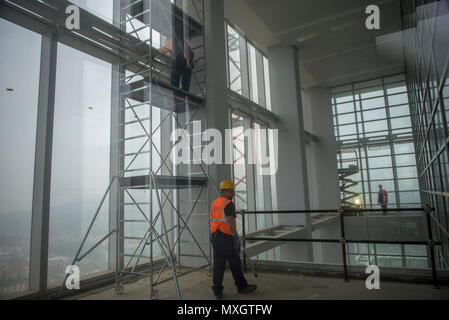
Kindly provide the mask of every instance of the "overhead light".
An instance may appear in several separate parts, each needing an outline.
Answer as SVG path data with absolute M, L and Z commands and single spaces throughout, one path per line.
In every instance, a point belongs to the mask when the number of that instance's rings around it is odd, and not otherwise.
M 319 34 L 317 33 L 309 33 L 311 34 L 306 34 L 298 37 L 295 39 L 299 42 L 303 42 L 311 39 L 317 36 Z
M 355 25 L 358 22 L 356 21 L 353 21 L 339 25 L 331 27 L 331 30 L 334 31 L 345 31 L 351 26 Z

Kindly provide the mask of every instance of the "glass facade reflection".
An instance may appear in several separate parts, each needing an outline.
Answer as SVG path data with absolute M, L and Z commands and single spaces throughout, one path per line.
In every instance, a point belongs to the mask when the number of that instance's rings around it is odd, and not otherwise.
M 449 54 L 449 1 L 438 1 L 425 4 L 421 1 L 402 1 L 403 12 L 402 23 L 403 21 L 408 93 L 410 104 L 412 125 L 414 133 L 418 175 L 421 187 L 421 196 L 424 202 L 432 206 L 436 211 L 431 223 L 436 238 L 443 243 L 442 250 L 438 252 L 438 263 L 440 267 L 447 267 L 449 259 L 448 225 L 449 191 L 448 161 L 449 155 L 449 87 L 448 76 Z
M 380 183 L 388 193 L 388 202 L 391 207 L 417 207 L 421 206 L 411 125 L 406 85 L 404 79 L 404 74 L 387 77 L 332 88 L 332 105 L 334 124 L 334 129 L 338 147 L 337 160 L 339 169 L 346 169 L 352 165 L 359 169 L 351 178 L 356 184 L 346 190 L 359 195 L 359 201 L 365 208 L 378 208 L 378 187 Z M 344 193 L 340 196 L 344 199 L 348 195 Z

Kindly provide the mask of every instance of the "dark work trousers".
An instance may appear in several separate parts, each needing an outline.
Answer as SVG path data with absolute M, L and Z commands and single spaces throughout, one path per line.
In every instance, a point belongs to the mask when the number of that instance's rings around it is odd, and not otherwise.
M 387 204 L 381 204 L 382 212 L 384 214 L 388 213 L 387 212 Z
M 177 55 L 175 61 L 173 62 L 171 76 L 171 84 L 176 87 L 179 87 L 179 85 L 182 75 L 182 89 L 189 92 L 191 78 L 192 74 L 192 68 L 186 65 L 186 62 L 184 57 L 180 55 Z
M 240 257 L 233 248 L 233 237 L 218 231 L 210 236 L 213 248 L 213 291 L 216 296 L 222 294 L 223 288 L 222 282 L 226 266 L 226 261 L 229 263 L 236 287 L 240 289 L 246 288 L 248 284 L 243 274 L 242 270 Z

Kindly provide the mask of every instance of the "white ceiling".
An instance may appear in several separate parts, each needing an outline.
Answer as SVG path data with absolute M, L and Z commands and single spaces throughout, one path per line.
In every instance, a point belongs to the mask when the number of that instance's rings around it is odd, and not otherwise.
M 303 87 L 318 86 L 333 86 L 404 71 L 401 26 L 400 0 L 243 0 L 283 44 L 295 45 L 299 52 L 299 60 Z M 365 21 L 368 16 L 365 12 L 365 7 L 374 3 L 380 7 L 380 30 L 366 30 Z M 313 38 L 300 42 L 296 39 L 305 37 L 316 34 Z

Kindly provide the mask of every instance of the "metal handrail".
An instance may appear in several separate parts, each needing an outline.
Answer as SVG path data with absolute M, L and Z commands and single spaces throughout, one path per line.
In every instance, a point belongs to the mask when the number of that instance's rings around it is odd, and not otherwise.
M 243 229 L 242 227 L 243 258 L 244 269 L 246 272 L 246 257 L 246 245 L 246 240 L 257 240 L 283 242 L 308 242 L 341 243 L 343 264 L 344 281 L 348 281 L 348 277 L 346 253 L 346 243 L 365 243 L 388 244 L 404 244 L 427 245 L 430 253 L 432 277 L 432 280 L 435 288 L 438 288 L 437 275 L 435 261 L 435 254 L 434 247 L 437 245 L 442 245 L 442 242 L 433 240 L 431 226 L 431 212 L 435 210 L 428 205 L 423 206 L 425 207 L 413 208 L 399 208 L 389 209 L 389 211 L 398 212 L 402 212 L 419 211 L 424 213 L 426 217 L 427 233 L 427 241 L 403 241 L 373 240 L 364 240 L 346 239 L 345 235 L 344 220 L 344 216 L 346 212 L 382 212 L 382 209 L 356 209 L 348 208 L 317 210 L 280 210 L 258 211 L 241 211 Z M 338 213 L 340 218 L 341 235 L 341 239 L 284 238 L 286 239 L 267 237 L 246 237 L 245 226 L 245 214 L 293 214 L 297 213 L 301 214 L 314 213 Z

